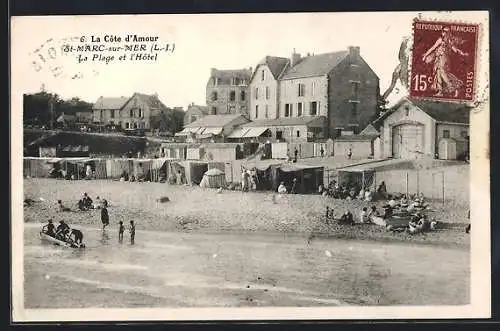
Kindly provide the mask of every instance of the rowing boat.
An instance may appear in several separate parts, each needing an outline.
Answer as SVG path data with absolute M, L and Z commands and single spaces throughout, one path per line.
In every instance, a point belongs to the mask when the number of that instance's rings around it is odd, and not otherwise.
M 41 231 L 40 233 L 40 237 L 42 241 L 50 242 L 51 243 L 55 245 L 73 248 L 83 248 L 86 246 L 82 243 L 80 244 L 72 242 L 66 242 L 62 240 L 53 237 Z

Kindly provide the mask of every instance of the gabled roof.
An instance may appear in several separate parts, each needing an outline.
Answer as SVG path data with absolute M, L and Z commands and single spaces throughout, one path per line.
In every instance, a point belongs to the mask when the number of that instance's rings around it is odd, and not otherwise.
M 141 102 L 146 105 L 150 108 L 158 108 L 156 109 L 166 108 L 166 107 L 159 99 L 157 95 L 149 95 L 135 92 L 124 104 L 123 107 L 131 101 L 135 99 Z
M 471 108 L 467 106 L 450 102 L 435 101 L 411 98 L 405 97 L 395 104 L 391 109 L 395 110 L 399 108 L 404 102 L 410 102 L 421 110 L 426 113 L 435 120 L 439 122 L 444 122 L 464 124 L 469 124 Z
M 287 58 L 272 56 L 266 56 L 258 63 L 257 67 L 260 65 L 267 65 L 267 66 L 271 72 L 275 80 L 279 78 L 285 67 L 289 62 L 289 59 Z M 250 80 L 252 80 L 254 75 L 256 74 L 257 70 L 255 70 Z
M 207 115 L 209 113 L 209 109 L 208 106 L 193 105 L 189 105 L 186 112 L 192 111 L 195 110 L 199 110 L 202 114 Z
M 227 114 L 225 115 L 207 115 L 185 126 L 185 128 L 200 127 L 206 128 L 209 127 L 223 127 L 238 118 L 244 116 L 239 114 Z
M 129 99 L 129 97 L 102 97 L 102 96 L 94 103 L 93 108 L 94 110 L 115 109 L 121 109 L 126 103 Z
M 250 78 L 252 74 L 251 70 L 247 69 L 225 70 L 212 69 L 212 72 L 209 80 L 209 84 L 211 78 L 219 78 L 220 80 L 218 84 L 219 85 L 232 85 L 232 79 L 234 78 L 245 79 L 248 83 L 250 80 Z
M 289 67 L 280 78 L 284 80 L 297 78 L 321 76 L 328 74 L 331 71 L 349 54 L 348 51 L 340 51 L 336 52 L 314 55 L 305 57 L 300 59 L 298 63 L 292 67 Z
M 325 121 L 325 116 L 308 116 L 306 117 L 288 117 L 275 119 L 263 120 L 257 120 L 243 125 L 243 127 L 259 127 L 280 126 L 290 126 L 305 125 L 309 125 L 316 121 L 321 122 Z

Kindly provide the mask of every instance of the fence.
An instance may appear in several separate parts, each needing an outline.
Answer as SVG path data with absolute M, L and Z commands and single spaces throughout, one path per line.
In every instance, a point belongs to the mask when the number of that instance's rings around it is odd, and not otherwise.
M 456 202 L 469 203 L 469 166 L 452 166 L 445 169 L 441 168 L 420 170 L 401 170 L 379 171 L 375 173 L 375 183 L 379 184 L 384 181 L 389 193 L 402 193 L 406 194 L 423 193 L 427 198 L 440 200 L 443 201 L 452 200 Z

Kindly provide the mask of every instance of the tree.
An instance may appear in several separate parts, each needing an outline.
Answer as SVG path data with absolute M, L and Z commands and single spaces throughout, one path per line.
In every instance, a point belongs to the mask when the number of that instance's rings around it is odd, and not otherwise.
M 155 130 L 157 129 L 163 132 L 167 132 L 173 134 L 182 130 L 184 117 L 184 112 L 182 109 L 174 108 L 167 108 L 161 111 L 156 115 L 151 117 L 151 129 Z
M 59 115 L 63 113 L 68 114 L 76 114 L 76 112 L 85 111 L 90 111 L 92 108 L 92 104 L 75 97 L 69 100 L 62 100 L 57 94 L 49 93 L 43 90 L 41 92 L 30 94 L 23 94 L 23 124 L 50 125 L 51 121 L 55 121 Z

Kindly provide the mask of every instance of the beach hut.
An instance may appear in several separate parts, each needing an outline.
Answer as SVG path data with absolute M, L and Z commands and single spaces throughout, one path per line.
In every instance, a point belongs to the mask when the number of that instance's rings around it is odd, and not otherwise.
M 225 173 L 219 169 L 215 168 L 212 168 L 204 173 L 203 177 L 200 184 L 200 187 L 205 188 L 214 188 L 225 187 L 226 185 Z

